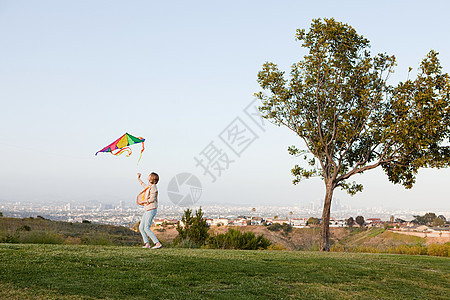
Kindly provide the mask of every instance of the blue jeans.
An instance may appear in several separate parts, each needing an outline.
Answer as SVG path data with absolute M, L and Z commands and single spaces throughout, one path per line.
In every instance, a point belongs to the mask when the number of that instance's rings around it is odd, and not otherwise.
M 141 234 L 143 239 L 144 243 L 150 243 L 148 238 L 149 236 L 153 243 L 158 243 L 159 241 L 155 235 L 150 229 L 153 219 L 157 213 L 157 209 L 152 209 L 154 210 L 145 211 L 142 217 L 139 228 Z

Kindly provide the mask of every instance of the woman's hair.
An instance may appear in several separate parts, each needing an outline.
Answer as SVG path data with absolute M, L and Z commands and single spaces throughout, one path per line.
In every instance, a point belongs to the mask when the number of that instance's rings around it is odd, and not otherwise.
M 150 182 L 152 184 L 157 184 L 159 180 L 159 175 L 153 172 L 150 175 L 149 183 Z

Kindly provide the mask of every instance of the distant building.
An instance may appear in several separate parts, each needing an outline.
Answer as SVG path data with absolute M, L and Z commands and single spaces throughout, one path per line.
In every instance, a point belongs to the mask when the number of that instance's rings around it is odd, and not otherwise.
M 289 224 L 289 219 L 273 219 L 271 223 L 274 224 Z
M 252 217 L 251 220 L 251 225 L 262 225 L 262 224 L 264 221 L 265 220 L 261 217 Z
M 301 228 L 302 227 L 307 226 L 307 220 L 309 219 L 305 218 L 292 218 L 291 220 L 291 224 L 293 227 L 297 227 Z
M 384 225 L 384 222 L 379 218 L 368 218 L 370 219 L 366 219 L 365 222 L 368 226 L 375 227 L 380 227 Z

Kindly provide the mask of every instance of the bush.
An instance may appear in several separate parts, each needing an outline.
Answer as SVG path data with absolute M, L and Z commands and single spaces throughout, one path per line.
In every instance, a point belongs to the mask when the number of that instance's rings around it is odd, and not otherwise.
M 61 234 L 58 234 L 54 232 L 23 232 L 19 238 L 19 242 L 21 243 L 38 244 L 63 244 L 65 239 L 64 238 Z
M 273 231 L 279 231 L 284 227 L 281 224 L 277 223 L 270 225 L 267 227 L 268 230 Z
M 108 234 L 99 233 L 95 233 L 95 234 L 84 235 L 81 239 L 82 244 L 89 245 L 112 245 L 115 244 L 111 241 L 110 236 L 106 235 Z
M 318 225 L 320 224 L 320 220 L 319 219 L 314 217 L 310 217 L 307 221 L 307 225 Z
M 24 225 L 22 226 L 16 230 L 20 231 L 31 231 L 31 227 L 27 225 Z
M 200 245 L 193 241 L 188 238 L 186 238 L 181 240 L 180 240 L 176 242 L 174 241 L 173 246 L 176 248 L 200 248 L 201 245 Z
M 450 243 L 445 243 L 447 244 L 432 244 L 428 246 L 428 255 L 435 256 L 449 257 L 450 251 Z
M 19 243 L 19 236 L 17 234 L 11 235 L 13 234 L 7 234 L 1 238 L 0 239 L 0 243 Z
M 69 236 L 65 239 L 64 244 L 73 245 L 78 245 L 82 243 L 81 239 L 76 237 Z
M 421 244 L 417 244 L 413 245 L 400 245 L 393 247 L 389 247 L 388 249 L 388 253 L 397 254 L 419 255 L 427 255 L 428 251 L 426 246 Z
M 355 220 L 356 223 L 361 227 L 363 227 L 365 223 L 365 220 L 363 216 L 357 216 Z
M 292 229 L 293 227 L 289 224 L 284 223 L 282 226 L 283 233 L 281 233 L 285 236 L 287 236 L 291 231 L 292 233 Z
M 177 226 L 178 236 L 174 240 L 174 246 L 185 245 L 192 245 L 196 248 L 206 244 L 205 243 L 209 236 L 208 231 L 208 226 L 205 219 L 203 219 L 203 213 L 200 207 L 195 213 L 196 216 L 192 215 L 192 209 L 186 209 L 182 218 L 180 222 L 184 224 L 183 228 L 179 223 Z M 184 241 L 187 240 L 187 242 Z
M 219 249 L 233 249 L 250 250 L 254 250 L 267 249 L 271 244 L 270 240 L 266 239 L 263 235 L 254 236 L 256 235 L 252 232 L 248 232 L 242 233 L 240 230 L 230 229 L 229 231 L 223 234 L 219 234 L 212 236 L 208 239 L 207 246 L 208 248 Z
M 281 251 L 288 250 L 280 243 L 276 243 L 278 244 L 272 244 L 266 249 L 269 250 L 274 250 Z

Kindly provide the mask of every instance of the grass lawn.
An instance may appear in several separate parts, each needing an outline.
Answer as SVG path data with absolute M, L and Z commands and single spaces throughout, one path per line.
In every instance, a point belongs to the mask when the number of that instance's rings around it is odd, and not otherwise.
M 158 250 L 150 250 L 132 247 L 18 244 L 0 244 L 0 299 L 28 299 L 32 298 L 59 299 L 95 299 L 100 298 L 123 299 L 231 299 L 235 298 L 250 299 L 287 299 L 292 298 L 313 299 L 450 299 L 450 259 L 439 257 L 378 254 L 273 251 L 252 251 L 185 249 L 165 248 Z

